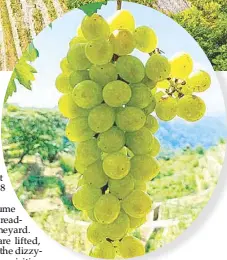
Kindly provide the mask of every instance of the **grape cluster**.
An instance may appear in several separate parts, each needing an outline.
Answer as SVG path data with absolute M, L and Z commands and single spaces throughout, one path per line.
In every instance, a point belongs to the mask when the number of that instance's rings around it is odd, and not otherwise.
M 90 252 L 91 256 L 99 258 L 114 259 L 116 255 L 127 258 L 143 255 L 145 251 L 143 243 L 131 235 L 131 231 L 146 222 L 148 213 L 152 210 L 152 201 L 147 192 L 147 182 L 156 177 L 160 171 L 159 164 L 155 158 L 160 152 L 160 143 L 154 135 L 159 129 L 158 119 L 151 113 L 155 112 L 158 118 L 165 121 L 171 120 L 177 115 L 189 121 L 195 121 L 201 118 L 205 112 L 205 105 L 201 98 L 195 96 L 193 92 L 201 92 L 210 87 L 211 80 L 208 74 L 202 70 L 192 75 L 193 62 L 189 54 L 181 53 L 169 61 L 158 48 L 158 39 L 153 29 L 146 26 L 136 27 L 134 18 L 131 13 L 126 10 L 120 10 L 107 21 L 101 16 L 97 14 L 85 17 L 77 31 L 77 35 L 71 40 L 67 57 L 60 62 L 62 73 L 56 78 L 56 87 L 63 95 L 59 101 L 59 110 L 69 121 L 66 128 L 66 134 L 69 140 L 77 143 L 75 165 L 76 170 L 81 174 L 77 190 L 72 199 L 75 207 L 85 212 L 92 221 L 87 231 L 87 237 L 94 246 Z M 148 62 L 144 65 L 141 60 L 130 53 L 135 49 L 148 54 Z

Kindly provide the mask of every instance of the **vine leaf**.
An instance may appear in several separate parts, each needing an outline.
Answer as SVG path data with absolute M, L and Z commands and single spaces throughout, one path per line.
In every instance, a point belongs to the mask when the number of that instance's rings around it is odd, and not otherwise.
M 90 16 L 95 13 L 97 13 L 98 10 L 101 9 L 102 6 L 107 4 L 107 1 L 109 0 L 106 0 L 106 1 L 94 3 L 87 4 L 79 8 L 80 9 L 87 15 Z
M 28 47 L 24 53 L 22 57 L 23 58 L 31 62 L 35 61 L 39 56 L 39 52 L 38 51 L 35 47 L 33 43 L 30 43 Z
M 32 62 L 36 60 L 39 56 L 39 52 L 38 51 L 35 47 L 33 43 L 31 43 L 25 52 L 16 65 L 9 82 L 6 93 L 5 97 L 4 102 L 7 102 L 8 98 L 14 94 L 17 90 L 17 82 L 18 82 L 27 89 L 30 90 L 32 89 L 32 83 L 35 79 L 35 78 L 34 74 L 37 73 L 36 69 L 27 62 Z

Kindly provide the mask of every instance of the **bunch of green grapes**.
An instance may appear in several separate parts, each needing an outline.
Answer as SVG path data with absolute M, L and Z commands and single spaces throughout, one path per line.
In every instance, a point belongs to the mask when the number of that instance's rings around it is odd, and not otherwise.
M 210 82 L 209 75 L 202 72 L 190 75 L 192 71 L 192 62 L 190 56 L 184 54 L 171 60 L 160 54 L 158 47 L 158 39 L 154 30 L 146 26 L 136 27 L 134 18 L 131 13 L 126 10 L 120 10 L 107 21 L 97 13 L 90 16 L 85 16 L 77 31 L 77 35 L 70 41 L 68 54 L 61 62 L 62 73 L 56 78 L 56 88 L 63 94 L 59 101 L 59 109 L 63 116 L 69 119 L 66 129 L 66 136 L 73 142 L 77 142 L 76 149 L 75 168 L 81 175 L 77 190 L 73 196 L 72 201 L 76 208 L 85 212 L 92 222 L 87 231 L 88 240 L 94 245 L 90 253 L 92 257 L 112 259 L 118 256 L 125 258 L 130 258 L 142 255 L 146 252 L 143 243 L 138 239 L 132 236 L 131 232 L 145 223 L 152 208 L 152 201 L 146 190 L 146 183 L 158 176 L 160 169 L 159 164 L 156 158 L 160 151 L 160 144 L 155 135 L 159 128 L 158 118 L 165 121 L 171 120 L 177 115 L 190 121 L 194 121 L 202 117 L 205 111 L 203 101 L 192 93 L 207 89 Z M 138 58 L 131 54 L 135 49 L 148 54 L 146 65 Z

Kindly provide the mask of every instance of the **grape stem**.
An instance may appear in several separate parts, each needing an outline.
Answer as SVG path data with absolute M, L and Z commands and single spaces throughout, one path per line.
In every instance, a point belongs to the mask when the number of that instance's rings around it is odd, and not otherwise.
M 121 10 L 122 6 L 122 0 L 117 0 L 117 10 Z
M 108 184 L 107 184 L 101 188 L 102 194 L 106 194 L 105 193 L 108 188 Z

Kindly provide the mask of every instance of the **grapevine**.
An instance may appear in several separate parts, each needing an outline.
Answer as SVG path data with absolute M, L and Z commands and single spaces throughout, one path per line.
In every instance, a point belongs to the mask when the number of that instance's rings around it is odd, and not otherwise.
M 77 35 L 72 40 L 67 55 L 61 62 L 62 73 L 56 78 L 56 88 L 63 94 L 59 101 L 59 109 L 62 114 L 69 119 L 66 129 L 66 136 L 73 142 L 77 143 L 75 163 L 75 168 L 81 176 L 77 190 L 73 196 L 72 201 L 76 208 L 83 211 L 92 221 L 87 231 L 88 240 L 94 245 L 89 255 L 98 258 L 113 259 L 117 257 L 130 258 L 146 254 L 144 244 L 138 239 L 132 236 L 132 231 L 145 223 L 152 208 L 152 201 L 147 192 L 146 184 L 160 173 L 160 166 L 156 158 L 160 150 L 160 143 L 154 135 L 159 129 L 159 120 L 168 121 L 172 120 L 177 116 L 189 122 L 199 121 L 205 115 L 206 107 L 204 102 L 196 93 L 207 91 L 211 84 L 211 79 L 208 73 L 204 71 L 193 72 L 194 64 L 190 55 L 186 53 L 178 53 L 169 60 L 158 47 L 158 38 L 155 31 L 147 26 L 136 27 L 136 22 L 132 14 L 126 10 L 121 10 L 121 1 L 117 1 L 117 12 L 107 21 L 97 13 L 85 16 L 77 31 Z M 131 53 L 136 49 L 148 55 L 146 65 Z

